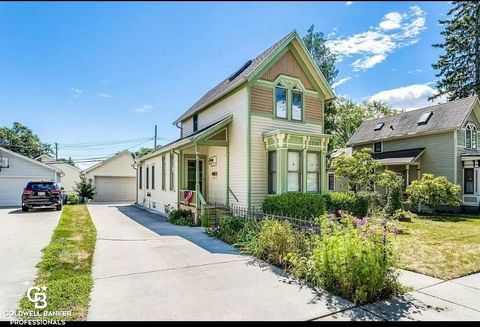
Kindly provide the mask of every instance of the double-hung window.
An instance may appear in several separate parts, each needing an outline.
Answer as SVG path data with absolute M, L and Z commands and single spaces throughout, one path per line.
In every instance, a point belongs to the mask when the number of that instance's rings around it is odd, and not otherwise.
M 142 189 L 143 187 L 143 168 L 141 165 L 139 168 L 139 189 Z
M 312 152 L 308 152 L 307 155 L 307 192 L 319 192 L 320 160 L 320 154 L 318 153 Z
M 149 167 L 146 167 L 146 188 L 148 191 L 149 187 Z
M 166 164 L 165 155 L 163 155 L 162 158 L 162 190 L 166 190 Z
M 155 167 L 156 166 L 152 165 L 151 170 L 151 186 L 154 191 L 155 188 Z
M 475 176 L 473 168 L 465 168 L 464 171 L 464 194 L 473 194 L 474 192 L 474 176 Z
M 276 100 L 275 98 L 276 103 L 275 114 L 277 118 L 280 118 L 287 119 L 288 108 L 287 105 L 287 89 L 282 87 L 277 86 L 275 90 L 275 94 Z
M 169 157 L 170 159 L 170 190 L 173 191 L 174 189 L 174 179 L 175 181 L 174 174 L 174 156 L 171 152 Z
M 301 158 L 301 152 L 297 151 L 288 151 L 287 154 L 287 191 L 292 192 L 301 192 L 301 165 L 302 167 Z
M 197 132 L 198 128 L 198 114 L 195 114 L 193 117 L 193 132 Z
M 268 194 L 275 194 L 277 189 L 277 155 L 276 151 L 271 151 L 269 152 L 268 153 Z

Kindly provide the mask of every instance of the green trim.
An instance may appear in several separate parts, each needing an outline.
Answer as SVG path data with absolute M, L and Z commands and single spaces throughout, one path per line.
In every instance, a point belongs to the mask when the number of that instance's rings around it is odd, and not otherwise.
M 207 140 L 203 141 L 199 141 L 196 143 L 200 145 L 215 146 L 228 146 L 228 141 L 210 140 Z
M 230 167 L 229 162 L 230 158 L 229 149 L 229 143 L 226 148 L 226 204 L 229 205 L 229 181 Z M 227 131 L 227 141 L 228 139 L 228 129 Z

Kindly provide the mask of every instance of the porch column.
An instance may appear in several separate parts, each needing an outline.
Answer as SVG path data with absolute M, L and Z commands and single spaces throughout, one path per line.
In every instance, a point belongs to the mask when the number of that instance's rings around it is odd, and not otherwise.
M 197 223 L 198 219 L 198 212 L 199 206 L 200 200 L 199 202 L 200 185 L 199 180 L 200 176 L 199 165 L 199 152 L 198 145 L 199 144 L 195 143 L 195 158 L 196 162 L 195 181 L 196 203 L 196 210 L 195 219 L 195 223 Z
M 227 145 L 226 150 L 226 201 L 227 207 L 229 204 L 229 193 L 230 195 L 229 186 L 229 145 Z
M 277 163 L 277 187 L 276 194 L 280 194 L 287 191 L 287 173 L 288 175 L 287 168 L 287 149 L 285 148 L 280 148 L 276 150 L 277 152 L 277 159 L 276 157 Z
M 409 173 L 410 169 L 410 165 L 407 164 L 406 167 L 406 186 L 408 186 L 409 185 L 410 177 Z
M 184 189 L 184 179 L 183 175 L 184 171 L 184 154 L 182 149 L 181 151 L 180 149 L 178 157 L 177 155 L 178 163 L 177 161 L 178 181 L 177 193 L 178 203 L 178 208 L 180 208 L 180 201 L 182 200 L 183 196 L 183 194 L 179 191 Z
M 308 170 L 307 161 L 307 150 L 305 147 L 302 151 L 303 158 L 302 159 L 302 182 L 302 192 L 307 192 L 307 168 Z

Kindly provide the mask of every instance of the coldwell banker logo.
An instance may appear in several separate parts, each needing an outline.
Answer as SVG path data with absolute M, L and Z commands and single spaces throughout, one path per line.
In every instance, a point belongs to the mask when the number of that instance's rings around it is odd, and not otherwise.
M 34 303 L 35 309 L 43 309 L 47 307 L 47 294 L 46 296 L 47 287 L 45 286 L 41 287 L 33 286 L 28 289 L 27 293 L 27 297 L 30 302 Z

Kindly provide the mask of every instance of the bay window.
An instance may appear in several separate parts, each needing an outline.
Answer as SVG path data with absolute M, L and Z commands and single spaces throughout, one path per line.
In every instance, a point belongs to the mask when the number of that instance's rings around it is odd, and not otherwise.
M 309 152 L 307 154 L 307 192 L 319 192 L 319 186 L 320 166 L 320 157 L 319 153 Z
M 275 194 L 277 189 L 277 155 L 276 151 L 271 151 L 269 152 L 268 153 L 268 194 Z
M 288 151 L 287 154 L 287 191 L 292 192 L 301 192 L 301 152 L 297 151 Z

